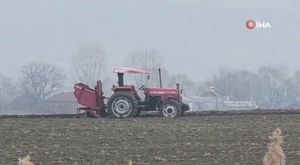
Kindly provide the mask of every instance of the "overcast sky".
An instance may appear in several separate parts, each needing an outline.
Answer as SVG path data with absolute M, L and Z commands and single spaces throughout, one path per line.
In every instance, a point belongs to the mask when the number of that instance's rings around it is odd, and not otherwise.
M 253 70 L 262 65 L 288 65 L 291 70 L 300 69 L 300 0 L 253 0 L 249 1 L 237 0 L 112 0 L 53 0 L 49 1 L 37 0 L 0 0 L 0 73 L 9 76 L 17 77 L 21 65 L 31 61 L 45 61 L 62 65 L 68 72 L 70 57 L 79 46 L 91 44 L 101 44 L 108 57 L 107 71 L 111 71 L 114 66 L 119 66 L 127 54 L 141 47 L 155 49 L 163 58 L 163 64 L 173 73 L 184 73 L 196 80 L 203 80 L 222 67 L 234 69 L 246 69 Z M 245 22 L 250 18 L 271 23 L 272 29 L 257 29 L 253 31 L 246 29 Z

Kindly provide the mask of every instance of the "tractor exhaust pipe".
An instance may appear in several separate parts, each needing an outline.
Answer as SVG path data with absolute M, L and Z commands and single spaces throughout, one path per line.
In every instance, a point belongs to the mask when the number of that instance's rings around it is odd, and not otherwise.
M 162 88 L 162 84 L 161 75 L 161 68 L 158 69 L 159 75 L 159 81 L 160 85 L 159 83 L 160 87 L 161 88 Z

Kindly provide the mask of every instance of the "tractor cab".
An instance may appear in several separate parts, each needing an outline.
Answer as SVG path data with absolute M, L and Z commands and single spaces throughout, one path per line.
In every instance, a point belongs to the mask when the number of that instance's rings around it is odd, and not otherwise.
M 124 82 L 124 75 L 125 73 L 130 74 L 143 74 L 147 75 L 148 79 L 149 79 L 150 74 L 144 70 L 135 68 L 127 68 L 124 67 L 120 68 L 116 68 L 112 71 L 115 73 L 117 73 L 118 79 L 118 86 L 113 85 L 112 90 L 115 92 L 113 93 L 120 92 L 126 92 L 134 94 L 137 96 L 137 91 L 134 85 L 125 85 Z M 140 90 L 144 90 L 144 85 L 138 88 Z
M 150 79 L 150 73 L 145 71 L 145 70 L 134 68 L 126 68 L 122 67 L 124 68 L 116 68 L 112 71 L 115 73 L 117 73 L 118 77 L 118 86 L 113 86 L 112 90 L 115 92 L 130 90 L 136 91 L 135 86 L 133 85 L 125 85 L 124 82 L 124 75 L 125 73 L 132 74 L 144 74 L 146 75 L 148 80 Z M 162 88 L 161 81 L 161 76 L 159 77 L 160 81 L 160 87 L 146 87 L 145 84 L 144 84 L 137 89 L 139 90 L 143 90 L 145 95 L 145 96 L 156 95 L 166 94 L 167 95 L 172 95 L 176 93 L 177 94 L 178 92 L 179 84 L 177 84 L 177 88 Z M 159 75 L 161 75 L 160 70 L 159 71 Z

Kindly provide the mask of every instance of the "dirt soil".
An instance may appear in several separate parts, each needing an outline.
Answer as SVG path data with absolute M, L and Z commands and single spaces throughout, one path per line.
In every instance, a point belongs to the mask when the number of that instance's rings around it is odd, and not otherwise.
M 146 117 L 126 119 L 75 119 L 70 118 L 66 119 L 56 118 L 0 118 L 0 164 L 7 165 L 12 164 L 16 165 L 18 157 L 23 157 L 27 155 L 31 155 L 33 163 L 40 165 L 71 165 L 92 164 L 90 165 L 106 164 L 110 165 L 115 164 L 127 164 L 128 160 L 132 160 L 132 164 L 162 164 L 177 165 L 191 164 L 212 165 L 216 164 L 225 165 L 257 165 L 262 164 L 262 160 L 267 148 L 268 138 L 273 130 L 279 126 L 283 131 L 284 137 L 284 149 L 287 159 L 287 165 L 295 165 L 300 163 L 300 114 L 245 114 L 243 115 L 206 115 L 188 116 L 175 119 L 166 119 L 159 117 Z

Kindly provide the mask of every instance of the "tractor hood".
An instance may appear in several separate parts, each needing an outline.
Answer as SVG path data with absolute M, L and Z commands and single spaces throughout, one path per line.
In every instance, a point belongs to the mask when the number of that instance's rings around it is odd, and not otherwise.
M 175 96 L 179 94 L 179 90 L 175 88 L 164 88 L 152 87 L 150 88 L 145 88 L 145 95 L 157 96 L 166 95 L 171 95 Z

